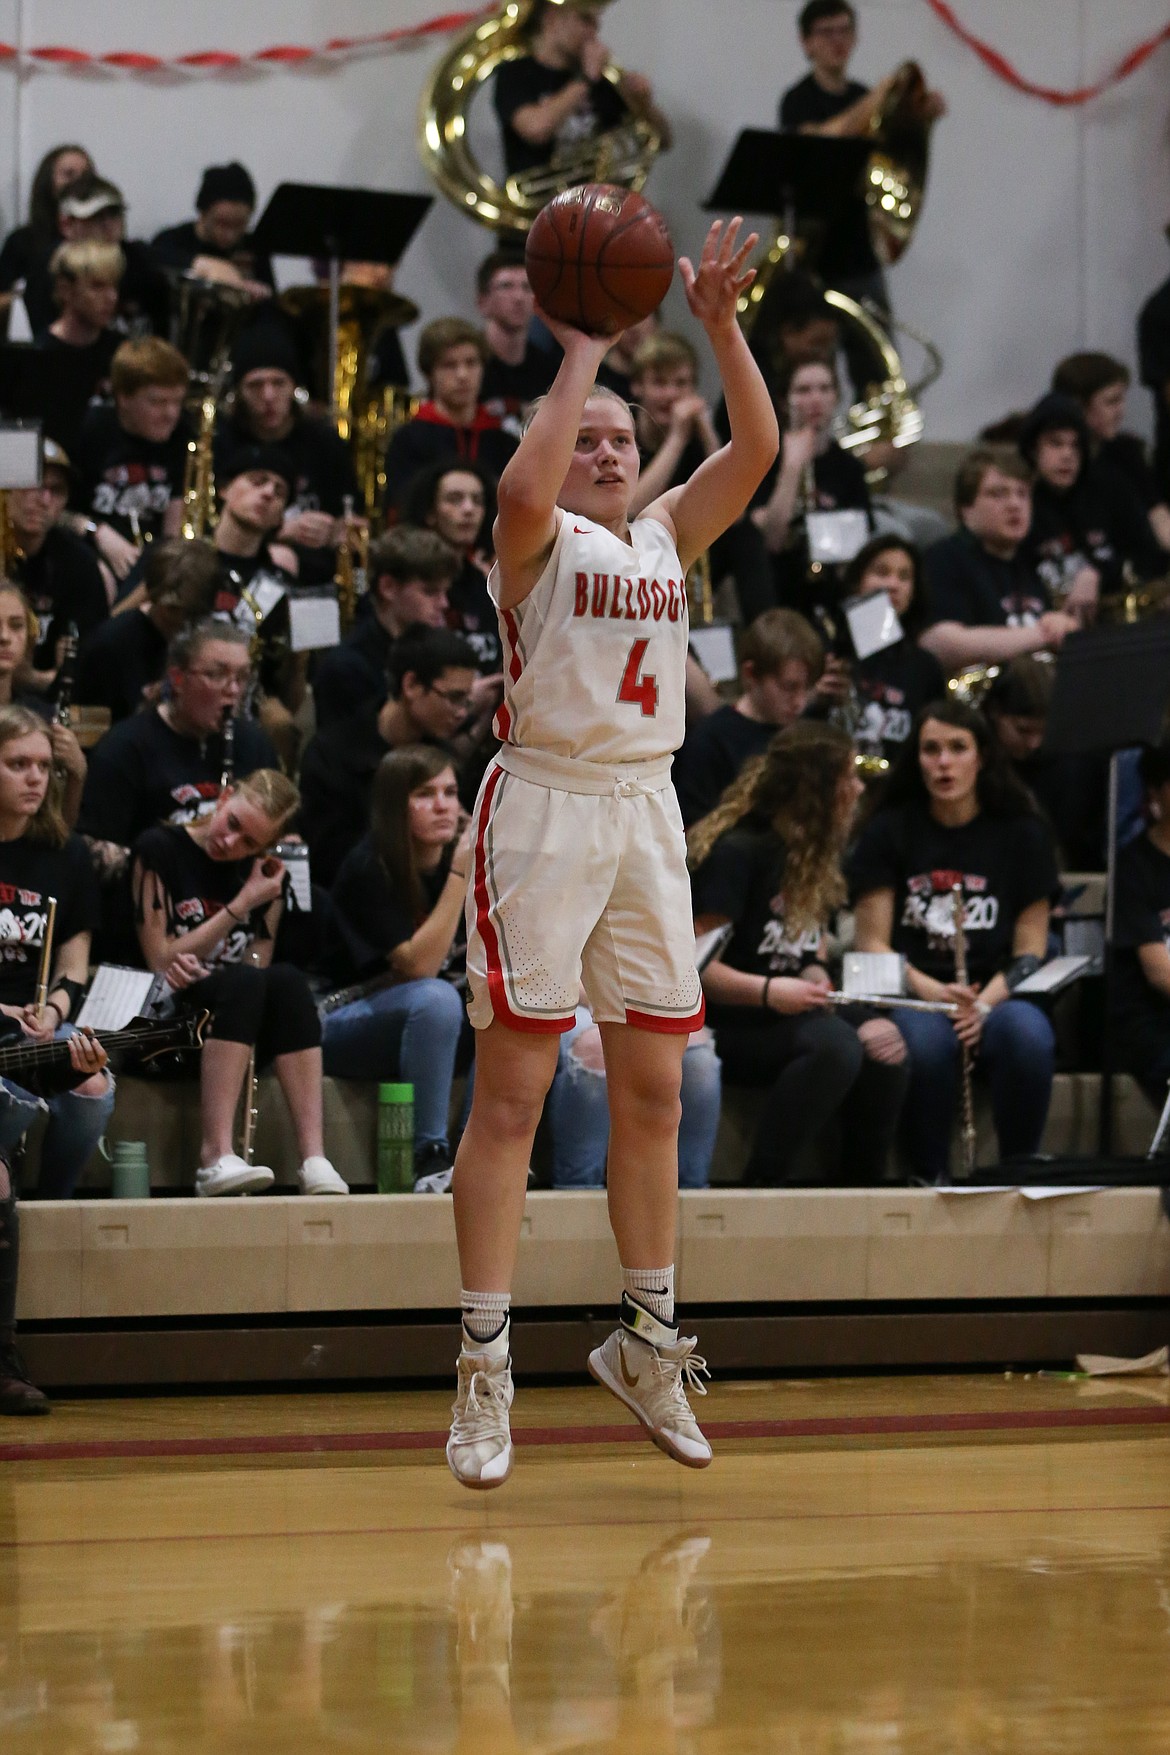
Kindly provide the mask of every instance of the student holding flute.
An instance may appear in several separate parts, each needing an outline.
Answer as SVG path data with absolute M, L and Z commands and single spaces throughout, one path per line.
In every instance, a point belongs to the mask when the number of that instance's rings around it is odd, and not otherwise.
M 850 882 L 856 908 L 858 951 L 899 953 L 905 958 L 907 991 L 913 999 L 950 1002 L 959 1008 L 954 1016 L 899 1007 L 891 1014 L 909 1047 L 911 1076 L 902 1128 L 912 1172 L 930 1184 L 947 1180 L 951 1139 L 965 1061 L 988 1078 L 1001 1159 L 1038 1151 L 1048 1112 L 1056 1053 L 1052 1025 L 1040 1007 L 1013 993 L 1046 956 L 1050 905 L 1059 883 L 1052 835 L 1026 789 L 1010 770 L 981 714 L 959 701 L 940 700 L 926 706 L 850 859 Z M 955 957 L 957 918 L 961 918 L 966 952 L 966 979 L 960 979 Z

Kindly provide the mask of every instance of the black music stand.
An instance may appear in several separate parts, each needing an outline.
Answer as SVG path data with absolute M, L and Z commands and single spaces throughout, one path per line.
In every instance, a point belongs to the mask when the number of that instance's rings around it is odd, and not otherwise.
M 792 238 L 803 223 L 814 221 L 827 228 L 856 195 L 872 147 L 858 138 L 839 138 L 748 128 L 739 134 L 712 193 L 704 203 L 705 210 L 767 215 L 780 220 L 787 235 Z
M 329 259 L 329 358 L 335 358 L 339 317 L 340 271 L 342 261 L 368 261 L 396 266 L 434 200 L 429 196 L 346 187 L 282 183 L 273 193 L 251 237 L 256 247 L 267 254 Z
M 1060 650 L 1042 749 L 1045 753 L 1076 755 L 1109 754 L 1110 760 L 1107 818 L 1107 863 L 1104 972 L 1107 998 L 1112 972 L 1118 817 L 1118 756 L 1123 749 L 1160 742 L 1170 699 L 1170 617 L 1128 626 L 1087 630 L 1068 637 Z M 1112 1127 L 1112 1064 L 1108 1029 L 1103 1038 L 1098 1150 L 1106 1156 L 1110 1151 Z

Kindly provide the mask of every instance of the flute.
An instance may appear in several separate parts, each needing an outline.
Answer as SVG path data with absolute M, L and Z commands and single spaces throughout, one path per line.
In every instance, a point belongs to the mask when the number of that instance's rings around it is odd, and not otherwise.
M 976 1135 L 973 1099 L 971 1049 L 964 1044 L 962 1048 L 962 1138 L 964 1165 L 968 1176 L 974 1170 L 976 1157 Z M 965 901 L 961 884 L 956 883 L 952 889 L 952 903 L 954 927 L 954 942 L 953 946 L 956 982 L 963 987 L 968 986 L 967 944 L 964 919 Z
M 861 1005 L 883 1008 L 894 1008 L 953 1016 L 957 1016 L 960 1008 L 955 1002 L 935 1001 L 900 996 L 861 994 L 848 994 L 838 990 L 831 990 L 823 993 L 827 1004 L 840 1006 Z
M 51 969 L 57 905 L 57 899 L 51 896 L 47 898 L 48 908 L 37 983 L 35 1005 L 38 1014 L 42 1019 L 47 1002 Z

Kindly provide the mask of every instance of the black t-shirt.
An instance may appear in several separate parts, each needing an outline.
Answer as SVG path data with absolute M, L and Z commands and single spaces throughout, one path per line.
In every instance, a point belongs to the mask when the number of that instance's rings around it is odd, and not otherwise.
M 141 532 L 159 539 L 168 504 L 182 495 L 187 459 L 188 434 L 182 417 L 168 441 L 150 441 L 124 431 L 112 406 L 89 409 L 81 428 L 73 460 L 78 476 L 71 505 L 92 519 L 109 524 L 130 541 L 136 538 L 130 514 L 136 512 Z
M 15 227 L 6 237 L 0 249 L 0 291 L 10 291 L 18 281 L 26 280 L 31 266 L 44 247 L 44 241 L 39 239 L 30 224 L 26 223 Z M 53 240 L 53 249 L 61 241 L 59 237 Z
M 437 904 L 451 867 L 448 851 L 434 872 L 420 874 L 426 903 L 423 914 L 416 918 L 406 897 L 396 890 L 368 834 L 345 856 L 332 887 L 326 931 L 326 954 L 331 977 L 342 986 L 386 972 L 390 952 L 409 939 Z M 438 975 L 459 985 L 465 975 L 466 953 L 465 929 L 461 919 Z
M 530 55 L 500 65 L 494 77 L 494 105 L 502 126 L 506 175 L 513 175 L 552 163 L 557 154 L 620 124 L 628 115 L 627 106 L 613 85 L 603 79 L 591 82 L 584 103 L 562 125 L 555 139 L 534 146 L 517 133 L 510 121 L 517 110 L 555 94 L 581 76 L 578 70 L 548 68 Z
M 486 574 L 471 560 L 467 558 L 461 571 L 448 589 L 448 627 L 462 636 L 475 651 L 481 675 L 496 675 L 502 671 L 502 649 L 499 634 L 498 614 L 487 590 Z
M 778 603 L 807 615 L 817 607 L 817 596 L 832 595 L 836 568 L 826 568 L 815 582 L 809 577 L 809 552 L 803 507 L 793 519 L 786 548 L 771 557 Z M 825 512 L 852 510 L 864 511 L 872 529 L 871 503 L 863 465 L 857 457 L 833 441 L 813 459 L 814 511 Z M 754 504 L 765 504 L 774 487 L 779 464 L 778 458 L 754 497 Z
M 684 825 L 688 827 L 708 813 L 750 758 L 763 752 L 775 734 L 777 727 L 750 719 L 729 704 L 718 708 L 690 729 L 674 760 L 673 778 Z
M 931 623 L 946 621 L 973 627 L 983 626 L 1020 627 L 1033 624 L 1052 607 L 1048 588 L 1020 549 L 1010 561 L 991 554 L 971 532 L 963 528 L 929 547 L 923 557 L 926 604 Z
M 72 458 L 88 407 L 95 397 L 108 394 L 111 361 L 125 335 L 107 328 L 91 343 L 80 346 L 66 343 L 47 330 L 37 337 L 37 345 L 44 355 L 40 376 L 43 387 L 43 401 L 39 409 L 47 435 L 55 439 Z
M 32 661 L 38 669 L 56 669 L 56 644 L 73 621 L 82 640 L 108 618 L 108 600 L 96 556 L 89 546 L 74 534 L 57 526 L 50 528 L 39 551 L 14 563 L 12 571 L 28 597 L 38 621 L 38 638 Z
M 1146 513 L 1165 498 L 1165 491 L 1159 487 L 1145 444 L 1139 436 L 1122 431 L 1112 439 L 1100 444 L 1096 459 L 1125 479 Z
M 518 446 L 517 437 L 502 428 L 497 418 L 481 406 L 474 421 L 466 427 L 452 423 L 430 402 L 423 402 L 416 416 L 395 430 L 387 449 L 385 464 L 387 509 L 393 513 L 418 473 L 433 464 L 450 460 L 477 462 L 498 477 Z
M 194 220 L 162 230 L 155 235 L 150 245 L 154 258 L 161 268 L 187 273 L 196 257 L 202 256 L 230 263 L 246 278 L 275 286 L 269 257 L 257 250 L 251 233 L 246 233 L 229 251 L 198 238 Z
M 371 612 L 362 613 L 340 645 L 316 656 L 312 671 L 312 684 L 317 730 L 323 730 L 345 719 L 369 701 L 381 705 L 388 693 L 387 667 L 393 643 L 391 637 Z
M 850 888 L 855 898 L 883 888 L 894 891 L 893 948 L 920 972 L 944 982 L 954 981 L 952 890 L 956 882 L 963 887 L 969 978 L 980 987 L 1011 961 L 1015 926 L 1020 913 L 1034 902 L 1055 896 L 1058 877 L 1051 832 L 1039 816 L 1027 814 L 998 817 L 982 812 L 960 828 L 938 824 L 921 804 L 910 803 L 880 811 L 864 829 L 849 861 Z
M 134 865 L 156 875 L 165 893 L 166 930 L 169 936 L 184 935 L 193 931 L 235 899 L 251 871 L 253 860 L 214 861 L 182 827 L 162 823 L 145 831 L 133 844 Z M 255 941 L 269 937 L 265 923 L 266 905 L 253 910 L 246 920 L 234 925 L 219 943 L 201 954 L 201 960 L 210 967 L 246 961 Z M 144 899 L 138 904 L 141 924 Z M 138 894 L 138 876 L 135 872 L 135 889 Z
M 124 336 L 147 333 L 166 334 L 169 317 L 169 291 L 167 282 L 147 244 L 140 240 L 121 240 L 120 245 L 126 266 L 119 284 L 118 325 Z M 60 240 L 55 240 L 34 250 L 27 269 L 24 300 L 33 333 L 48 329 L 59 313 L 53 295 L 53 279 L 49 264 Z
M 1141 946 L 1164 943 L 1170 948 L 1170 859 L 1144 834 L 1124 848 L 1118 858 L 1115 906 L 1113 980 L 1110 1001 L 1110 1022 L 1124 1041 L 1141 1043 L 1154 1036 L 1164 1043 L 1170 1040 L 1170 999 L 1153 988 L 1145 978 L 1137 953 Z
M 289 434 L 277 443 L 295 465 L 295 482 L 287 512 L 325 511 L 335 518 L 343 515 L 346 496 L 358 510 L 358 487 L 351 452 L 334 427 L 324 420 L 298 415 Z M 300 562 L 298 578 L 301 584 L 318 584 L 333 580 L 336 568 L 336 549 L 328 545 L 315 548 L 293 543 Z M 239 451 L 256 443 L 238 422 L 229 422 L 217 430 L 215 445 L 216 470 L 224 474 Z
M 910 734 L 915 716 L 923 706 L 945 696 L 945 677 L 936 658 L 904 638 L 895 645 L 854 664 L 853 675 L 862 710 L 858 739 L 871 746 L 880 744 L 882 753 L 891 763 L 897 758 Z
M 1159 567 L 1159 555 L 1145 511 L 1130 485 L 1106 463 L 1095 463 L 1087 467 L 1070 490 L 1058 492 L 1041 479 L 1033 487 L 1033 515 L 1025 549 L 1039 575 L 1057 598 L 1071 586 L 1076 573 L 1087 564 L 1097 569 L 1101 576 L 1101 590 L 1108 592 L 1121 588 L 1124 563 L 1130 561 L 1142 576 L 1148 576 Z
M 74 693 L 80 704 L 108 707 L 114 724 L 136 712 L 143 704 L 144 690 L 164 677 L 168 641 L 145 612 L 132 610 L 108 619 L 82 639 L 79 650 Z
M 49 896 L 57 898 L 54 943 L 57 950 L 82 931 L 92 933 L 98 923 L 99 889 L 87 848 L 79 835 L 71 834 L 62 849 L 53 848 L 26 838 L 0 843 L 0 1003 L 19 1006 L 35 1000 L 41 952 L 46 932 Z
M 817 271 L 829 284 L 874 273 L 879 266 L 870 237 L 865 202 L 859 190 L 843 205 L 835 222 L 828 231 L 817 259 Z M 811 72 L 783 94 L 779 109 L 779 128 L 793 132 L 807 126 L 818 126 L 830 121 L 867 95 L 868 87 L 851 80 L 840 94 L 826 92 Z
M 519 414 L 528 403 L 548 392 L 558 369 L 560 357 L 529 342 L 519 364 L 513 365 L 492 354 L 486 365 L 480 393 L 480 401 L 491 413 L 501 419 Z
M 91 751 L 78 828 L 84 835 L 130 848 L 139 836 L 160 821 L 183 823 L 208 813 L 217 800 L 223 764 L 222 735 L 216 732 L 203 739 L 181 736 L 162 719 L 157 708 L 150 708 L 115 725 Z M 235 726 L 235 775 L 240 779 L 259 768 L 278 766 L 275 751 L 265 731 L 241 715 Z
M 720 837 L 691 880 L 695 917 L 712 916 L 733 922 L 733 935 L 719 959 L 737 970 L 763 976 L 795 976 L 819 958 L 821 929 L 792 933 L 787 927 L 782 893 L 786 860 L 785 844 L 769 824 L 750 816 Z M 711 1006 L 708 1013 L 714 1028 L 728 1016 L 740 1021 L 753 1017 L 752 1009 L 741 1006 Z M 772 1015 L 760 1008 L 759 1019 L 767 1023 Z

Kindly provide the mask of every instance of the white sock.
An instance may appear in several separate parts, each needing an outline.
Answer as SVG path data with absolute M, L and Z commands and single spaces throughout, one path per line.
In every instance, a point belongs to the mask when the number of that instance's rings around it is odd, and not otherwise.
M 463 1289 L 461 1295 L 462 1321 L 466 1336 L 475 1342 L 484 1343 L 498 1338 L 503 1332 L 508 1322 L 510 1306 L 510 1293 L 478 1292 Z
M 623 1288 L 629 1297 L 665 1325 L 673 1326 L 675 1305 L 674 1288 L 675 1270 L 673 1264 L 663 1268 L 641 1269 L 622 1269 Z

